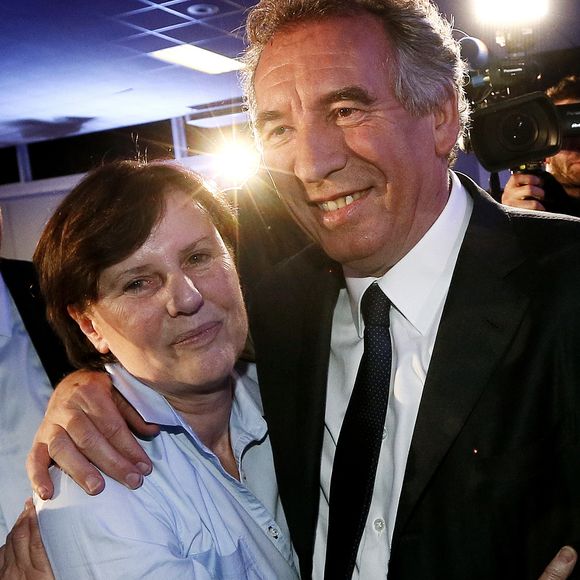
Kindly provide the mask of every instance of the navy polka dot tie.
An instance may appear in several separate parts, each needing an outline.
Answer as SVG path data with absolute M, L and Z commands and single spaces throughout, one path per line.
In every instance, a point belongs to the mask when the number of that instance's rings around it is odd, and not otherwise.
M 358 550 L 371 502 L 376 471 L 383 434 L 389 391 L 392 354 L 389 326 L 389 313 L 391 304 L 376 282 L 365 291 L 361 303 L 361 311 L 365 325 L 364 334 L 364 352 L 359 367 L 354 387 L 340 432 L 335 454 L 331 480 L 328 536 L 325 569 L 325 580 L 350 580 L 355 566 Z

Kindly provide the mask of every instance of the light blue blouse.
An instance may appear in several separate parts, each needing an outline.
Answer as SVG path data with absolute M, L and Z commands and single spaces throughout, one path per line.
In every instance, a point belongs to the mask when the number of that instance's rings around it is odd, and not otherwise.
M 235 375 L 234 401 L 230 421 L 230 434 L 233 452 L 239 467 L 241 483 L 223 469 L 216 456 L 204 446 L 189 426 L 162 396 L 138 381 L 117 364 L 107 368 L 116 386 L 147 420 L 161 425 L 161 433 L 150 441 L 140 441 L 153 463 L 153 472 L 145 478 L 143 486 L 134 492 L 106 476 L 106 489 L 97 496 L 89 496 L 58 468 L 51 468 L 55 487 L 54 500 L 45 501 L 35 498 L 43 540 L 56 577 L 60 579 L 168 579 L 294 580 L 298 578 L 297 566 L 278 494 L 266 424 L 263 418 L 257 383 L 247 373 Z

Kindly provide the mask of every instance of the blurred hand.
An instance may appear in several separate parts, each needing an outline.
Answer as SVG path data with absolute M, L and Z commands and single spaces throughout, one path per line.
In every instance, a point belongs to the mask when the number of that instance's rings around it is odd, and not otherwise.
M 569 578 L 569 577 L 573 570 L 577 560 L 577 554 L 575 550 L 568 546 L 566 546 L 561 549 L 553 560 L 546 568 L 539 580 L 563 580 Z
M 53 493 L 53 486 L 48 470 L 52 459 L 89 494 L 93 495 L 101 492 L 104 487 L 104 480 L 96 466 L 108 475 L 132 489 L 139 487 L 142 483 L 142 477 L 151 472 L 151 462 L 131 432 L 130 428 L 142 436 L 151 437 L 159 432 L 158 426 L 146 423 L 127 401 L 113 388 L 108 374 L 92 371 L 76 371 L 64 379 L 57 387 L 49 403 L 45 417 L 37 433 L 27 461 L 27 469 L 33 488 L 42 499 L 49 499 Z
M 513 173 L 510 177 L 505 186 L 501 201 L 505 205 L 526 209 L 545 211 L 545 208 L 543 204 L 544 194 L 542 179 L 536 175 L 524 173 Z
M 55 580 L 41 538 L 35 510 L 31 500 L 27 500 L 24 510 L 19 517 L 12 530 L 8 535 L 6 545 L 0 548 L 0 580 Z

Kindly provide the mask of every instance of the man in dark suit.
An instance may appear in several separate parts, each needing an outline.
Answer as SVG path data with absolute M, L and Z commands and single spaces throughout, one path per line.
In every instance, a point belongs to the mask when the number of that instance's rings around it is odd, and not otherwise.
M 577 243 L 578 223 L 560 224 L 555 235 L 552 223 L 525 214 L 503 211 L 471 182 L 463 180 L 474 200 L 474 208 L 455 270 L 425 384 L 408 458 L 391 547 L 389 578 L 534 578 L 561 544 L 579 545 L 580 496 L 576 491 L 580 475 L 579 443 L 575 432 L 578 406 L 578 360 L 575 352 L 580 340 L 578 290 L 580 282 L 580 248 Z M 320 466 L 327 392 L 327 364 L 330 354 L 333 310 L 343 283 L 340 268 L 313 246 L 274 271 L 254 298 L 251 318 L 264 406 L 268 417 L 280 490 L 305 578 L 312 558 L 319 502 Z
M 288 210 L 317 243 L 276 270 L 251 296 L 250 315 L 266 415 L 269 423 L 281 495 L 304 578 L 419 579 L 454 578 L 537 578 L 550 557 L 564 544 L 580 545 L 578 401 L 580 313 L 576 295 L 580 282 L 580 223 L 574 220 L 551 219 L 501 208 L 472 183 L 448 170 L 467 112 L 461 86 L 464 70 L 450 29 L 427 2 L 390 0 L 262 0 L 250 14 L 245 90 L 264 157 Z M 391 372 L 382 394 L 374 390 L 363 413 L 350 411 L 363 382 L 354 377 L 367 349 L 364 297 L 376 285 L 387 298 L 390 341 L 384 364 Z M 336 481 L 359 486 L 360 470 L 343 471 L 343 422 L 370 415 L 379 441 L 359 514 L 362 524 L 340 526 L 341 515 L 358 496 L 333 502 Z M 107 471 L 122 479 L 137 468 L 101 444 L 96 455 L 109 457 Z M 82 483 L 97 474 L 71 449 L 59 457 Z M 367 440 L 349 442 L 350 455 L 366 455 Z M 36 483 L 49 484 L 41 466 L 33 474 Z M 108 417 L 104 431 L 119 428 L 119 419 Z M 359 531 L 348 546 L 341 541 L 355 526 Z M 125 455 L 134 463 L 147 460 L 132 450 Z M 348 557 L 345 567 L 334 573 L 343 551 Z M 373 406 L 384 406 L 382 419 L 377 421 Z M 368 326 L 385 326 L 372 315 Z M 37 447 L 51 430 L 46 427 Z
M 508 213 L 468 182 L 448 173 L 448 163 L 463 123 L 464 102 L 460 84 L 462 70 L 449 29 L 423 2 L 375 2 L 367 12 L 364 2 L 282 2 L 263 0 L 249 17 L 246 88 L 265 161 L 289 210 L 335 264 L 312 248 L 275 271 L 251 300 L 251 321 L 266 414 L 269 422 L 281 494 L 304 576 L 325 577 L 385 578 L 388 564 L 389 578 L 536 578 L 551 555 L 564 543 L 580 544 L 580 441 L 575 432 L 578 415 L 580 323 L 580 223 L 572 221 L 545 222 L 532 215 Z M 389 400 L 372 496 L 349 570 L 335 569 L 341 541 L 332 542 L 333 527 L 342 522 L 333 512 L 334 472 L 353 389 L 355 365 L 361 358 L 360 296 L 375 282 L 391 301 L 390 332 L 393 345 Z M 340 474 L 354 485 L 357 473 Z M 341 274 L 346 280 L 346 290 L 338 290 Z

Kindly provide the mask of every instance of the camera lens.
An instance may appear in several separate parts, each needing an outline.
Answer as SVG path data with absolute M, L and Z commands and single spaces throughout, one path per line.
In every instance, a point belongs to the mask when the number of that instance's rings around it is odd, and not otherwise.
M 508 150 L 515 151 L 521 151 L 529 148 L 533 146 L 538 136 L 538 126 L 536 120 L 532 117 L 524 113 L 518 112 L 514 112 L 506 115 L 500 127 L 500 137 L 503 144 Z

